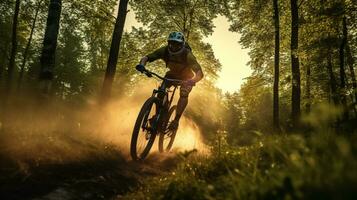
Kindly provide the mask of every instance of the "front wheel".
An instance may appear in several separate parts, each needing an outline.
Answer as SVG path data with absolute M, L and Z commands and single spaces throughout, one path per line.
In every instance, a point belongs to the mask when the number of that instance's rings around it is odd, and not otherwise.
M 174 119 L 176 115 L 177 106 L 172 106 L 174 107 L 171 107 L 166 118 L 164 125 L 165 126 L 163 131 L 160 132 L 159 141 L 159 151 L 162 152 L 169 152 L 172 147 L 176 134 L 177 130 L 169 130 L 168 128 L 170 124 Z
M 155 97 L 151 97 L 145 102 L 140 111 L 136 121 L 132 135 L 131 141 L 131 145 L 130 149 L 132 160 L 143 160 L 148 154 L 154 142 L 156 135 L 156 130 L 154 130 L 150 121 L 152 121 L 159 107 L 159 102 Z

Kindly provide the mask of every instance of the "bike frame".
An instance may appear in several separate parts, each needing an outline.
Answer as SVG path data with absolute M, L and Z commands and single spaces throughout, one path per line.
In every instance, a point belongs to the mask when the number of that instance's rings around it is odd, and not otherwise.
M 164 127 L 162 127 L 164 118 L 160 117 L 167 114 L 169 110 L 173 100 L 178 85 L 182 83 L 182 80 L 165 78 L 153 72 L 147 71 L 147 70 L 143 72 L 148 76 L 151 77 L 153 75 L 157 77 L 163 81 L 160 86 L 156 89 L 153 90 L 152 97 L 158 98 L 159 102 L 159 106 L 156 112 L 156 119 L 154 120 L 153 127 L 155 134 L 159 131 L 164 131 Z M 169 90 L 169 86 L 170 87 L 172 86 L 175 88 L 171 91 Z M 171 96 L 168 94 L 172 92 Z

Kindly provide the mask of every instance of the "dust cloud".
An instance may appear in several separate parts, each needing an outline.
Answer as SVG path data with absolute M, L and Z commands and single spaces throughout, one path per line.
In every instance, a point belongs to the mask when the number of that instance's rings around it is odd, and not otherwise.
M 15 161 L 21 170 L 26 170 L 29 164 L 34 165 L 40 165 L 44 163 L 54 163 L 77 162 L 84 159 L 95 157 L 114 157 L 118 155 L 112 152 L 120 152 L 122 158 L 130 160 L 129 153 L 131 136 L 134 124 L 141 107 L 146 99 L 151 95 L 152 89 L 156 87 L 158 83 L 150 82 L 143 82 L 138 85 L 136 90 L 127 96 L 116 98 L 104 108 L 97 105 L 93 98 L 88 100 L 86 105 L 75 105 L 53 100 L 45 105 L 39 102 L 35 98 L 31 103 L 30 98 L 19 98 L 14 101 L 15 103 L 8 108 L 11 112 L 7 112 L 5 117 L 3 113 L 0 129 L 1 136 L 0 147 L 0 157 L 8 157 Z M 194 122 L 183 116 L 173 147 L 173 153 L 195 149 L 204 154 L 209 150 L 203 142 L 200 129 Z M 157 139 L 149 155 L 154 155 L 158 150 Z
M 102 120 L 100 131 L 94 136 L 108 143 L 111 143 L 118 147 L 125 157 L 129 158 L 130 143 L 132 131 L 138 114 L 143 104 L 148 97 L 150 97 L 152 89 L 158 86 L 150 82 L 140 85 L 134 92 L 135 95 L 122 98 L 112 102 L 105 110 L 106 116 Z M 202 153 L 207 153 L 209 148 L 205 145 L 201 136 L 201 132 L 198 126 L 194 122 L 183 116 L 180 122 L 180 126 L 175 139 L 172 152 L 188 151 L 195 149 Z M 158 151 L 158 137 L 156 137 L 155 142 L 150 152 L 150 153 L 154 153 Z M 177 102 L 177 98 L 175 98 L 174 103 Z

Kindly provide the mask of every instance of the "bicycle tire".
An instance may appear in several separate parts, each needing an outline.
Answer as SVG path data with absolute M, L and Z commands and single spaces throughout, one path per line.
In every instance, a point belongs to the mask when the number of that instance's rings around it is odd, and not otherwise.
M 177 107 L 178 106 L 172 106 L 169 111 L 165 121 L 165 130 L 160 132 L 159 139 L 159 151 L 162 152 L 168 152 L 171 150 L 177 131 L 177 129 L 173 131 L 169 134 L 170 133 L 165 133 L 168 129 L 168 127 L 171 121 L 171 117 L 175 117 L 176 116 L 172 114 L 176 111 Z M 166 146 L 165 141 L 168 142 Z
M 156 109 L 158 109 L 159 103 L 158 99 L 154 97 L 150 97 L 150 98 L 146 100 L 141 109 L 136 120 L 133 131 L 131 141 L 130 151 L 132 159 L 135 160 L 144 160 L 148 154 L 154 142 L 156 135 L 155 131 L 151 131 L 151 132 L 148 130 L 144 131 L 142 127 L 143 123 L 149 123 L 148 120 L 154 104 L 156 105 Z M 141 133 L 141 129 L 144 132 L 140 136 L 145 133 L 145 139 L 147 140 L 144 149 L 140 152 L 138 152 L 138 147 L 137 149 L 139 133 Z M 150 134 L 148 139 L 146 134 Z

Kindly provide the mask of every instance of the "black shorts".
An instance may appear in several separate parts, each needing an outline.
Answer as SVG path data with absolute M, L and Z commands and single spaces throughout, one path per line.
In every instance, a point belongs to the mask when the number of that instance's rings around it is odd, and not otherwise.
M 181 85 L 180 88 L 180 97 L 187 98 L 193 87 L 194 86 L 188 85 Z M 174 79 L 178 79 L 175 77 L 173 77 L 169 75 L 165 75 L 165 78 Z M 173 84 L 169 84 L 168 87 L 174 86 L 173 85 Z

